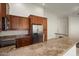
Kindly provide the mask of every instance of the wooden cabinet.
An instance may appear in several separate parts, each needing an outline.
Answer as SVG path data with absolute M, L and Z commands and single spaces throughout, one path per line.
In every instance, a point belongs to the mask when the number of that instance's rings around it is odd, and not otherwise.
M 25 36 L 27 37 L 21 38 L 16 39 L 16 46 L 17 48 L 27 46 L 32 44 L 32 40 L 31 40 L 30 36 Z
M 42 25 L 43 23 L 43 18 L 39 17 L 37 17 L 37 23 Z
M 38 16 L 30 15 L 29 18 L 30 20 L 30 24 L 42 24 L 43 22 L 43 18 Z
M 0 17 L 5 17 L 6 15 L 6 3 L 0 3 Z
M 34 17 L 30 16 L 29 18 L 30 22 L 30 24 L 38 24 L 37 21 L 38 20 Z
M 44 26 L 43 30 L 47 30 L 47 19 L 45 17 L 43 20 L 43 28 Z
M 19 18 L 14 16 L 11 16 L 9 22 L 10 20 L 10 24 L 8 25 L 10 25 L 10 29 L 13 30 L 17 30 L 19 27 Z
M 24 17 L 16 16 L 10 15 L 9 18 L 10 26 L 10 30 L 28 30 L 29 28 L 29 22 L 28 18 Z
M 38 16 L 31 15 L 29 16 L 30 24 L 30 34 L 32 37 L 32 25 L 35 24 L 39 24 L 43 25 L 43 36 L 44 34 L 43 38 L 44 36 L 44 41 L 47 41 L 47 18 Z
M 21 17 L 19 21 L 20 30 L 21 29 L 29 30 L 29 22 L 28 18 Z
M 43 21 L 43 29 L 44 37 L 44 41 L 47 41 L 47 30 L 48 32 L 47 27 L 47 18 L 44 18 Z
M 5 17 L 6 15 L 6 3 L 0 3 L 0 31 L 2 31 L 2 17 Z

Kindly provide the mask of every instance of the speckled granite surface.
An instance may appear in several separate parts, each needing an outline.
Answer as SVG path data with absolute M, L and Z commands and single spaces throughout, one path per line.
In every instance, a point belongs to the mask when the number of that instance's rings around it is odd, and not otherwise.
M 4 55 L 9 56 L 59 56 L 64 55 L 72 46 L 73 48 L 73 46 L 75 43 L 76 42 L 72 40 L 66 37 L 67 38 L 65 38 L 51 39 L 46 42 L 35 44 L 28 46 L 27 46 L 20 48 L 10 51 L 9 52 L 4 54 Z
M 0 48 L 0 56 L 2 56 L 6 54 L 11 51 L 16 49 L 16 46 L 14 45 L 10 46 Z

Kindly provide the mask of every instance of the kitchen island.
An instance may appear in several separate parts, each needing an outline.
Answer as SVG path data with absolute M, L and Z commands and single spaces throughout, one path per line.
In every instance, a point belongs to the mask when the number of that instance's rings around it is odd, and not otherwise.
M 69 38 L 65 37 L 64 38 L 60 38 L 50 39 L 48 41 L 35 44 L 28 46 L 23 47 L 10 51 L 6 53 L 4 53 L 4 55 L 9 56 L 62 56 L 75 45 L 76 41 L 73 40 Z

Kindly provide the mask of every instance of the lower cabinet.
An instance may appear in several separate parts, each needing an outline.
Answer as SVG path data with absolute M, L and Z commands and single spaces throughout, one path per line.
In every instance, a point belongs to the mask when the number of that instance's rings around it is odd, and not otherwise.
M 30 36 L 25 37 L 16 39 L 16 48 L 18 48 L 30 45 L 32 44 L 32 40 L 31 40 Z

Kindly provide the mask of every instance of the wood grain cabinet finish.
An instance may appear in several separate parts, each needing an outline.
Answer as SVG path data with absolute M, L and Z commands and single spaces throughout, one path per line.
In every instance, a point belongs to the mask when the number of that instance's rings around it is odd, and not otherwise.
M 29 32 L 31 35 L 32 31 L 32 25 L 34 24 L 38 24 L 43 25 L 43 31 L 44 37 L 44 41 L 47 41 L 47 18 L 38 16 L 31 15 L 29 16 L 30 24 L 30 32 Z
M 27 17 L 23 17 L 11 15 L 9 15 L 10 26 L 10 30 L 28 30 L 29 28 L 29 21 Z
M 31 40 L 30 36 L 25 36 L 27 37 L 21 38 L 16 39 L 16 47 L 18 48 L 30 45 L 32 44 L 32 40 Z
M 5 17 L 6 15 L 6 3 L 0 3 L 0 17 Z
M 5 17 L 6 15 L 6 3 L 0 3 L 0 31 L 2 31 L 2 17 Z
M 21 21 L 19 23 L 20 29 L 30 30 L 29 29 L 29 22 L 28 18 L 24 17 L 26 18 L 22 17 L 21 17 L 19 21 Z
M 47 18 L 44 18 L 43 21 L 43 31 L 45 38 L 44 36 L 44 41 L 47 41 L 47 35 L 48 37 L 47 32 L 48 30 L 47 29 L 48 25 L 47 27 Z
M 47 18 L 43 19 L 43 26 L 44 28 L 42 29 L 47 30 L 47 19 L 45 19 Z
M 33 24 L 43 24 L 43 20 L 42 17 L 31 15 L 29 17 L 30 22 L 31 26 Z
M 15 30 L 19 29 L 19 18 L 14 16 L 11 16 L 9 22 L 10 20 L 10 28 L 11 30 Z

